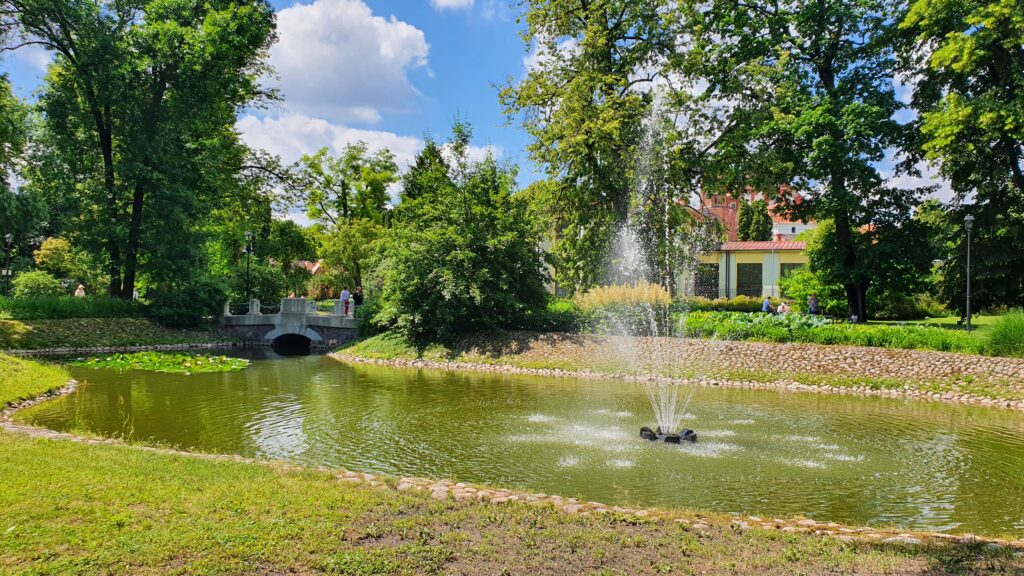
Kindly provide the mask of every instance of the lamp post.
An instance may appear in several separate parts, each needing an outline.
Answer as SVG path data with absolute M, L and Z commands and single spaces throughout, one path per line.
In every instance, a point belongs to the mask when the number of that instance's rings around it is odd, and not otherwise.
M 253 233 L 250 231 L 245 231 L 245 238 L 246 238 L 244 251 L 246 255 L 246 267 L 245 286 L 246 300 L 247 302 L 251 301 L 250 286 L 250 277 L 251 255 L 253 248 Z
M 966 278 L 966 331 L 971 331 L 971 234 L 975 218 L 969 214 L 964 219 L 964 225 L 967 232 Z
M 9 295 L 12 272 L 10 268 L 10 251 L 14 236 L 11 232 L 4 235 L 4 268 L 1 272 L 5 280 L 5 295 Z

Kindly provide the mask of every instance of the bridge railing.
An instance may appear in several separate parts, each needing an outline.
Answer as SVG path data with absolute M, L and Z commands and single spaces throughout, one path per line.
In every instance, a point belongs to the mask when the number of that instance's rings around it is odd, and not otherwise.
M 355 314 L 356 305 L 351 299 L 348 303 L 347 311 L 343 301 L 337 300 L 314 301 L 303 298 L 285 298 L 274 304 L 263 304 L 256 298 L 247 303 L 231 302 L 225 303 L 223 316 L 239 316 L 260 314 L 265 315 L 274 315 L 282 312 L 345 317 L 352 318 Z

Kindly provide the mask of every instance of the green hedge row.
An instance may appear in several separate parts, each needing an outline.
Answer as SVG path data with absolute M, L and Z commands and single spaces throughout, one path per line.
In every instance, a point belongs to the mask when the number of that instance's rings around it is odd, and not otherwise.
M 983 333 L 954 330 L 939 327 L 848 324 L 832 324 L 820 318 L 796 314 L 778 315 L 719 312 L 696 312 L 674 315 L 678 335 L 687 337 L 778 342 L 798 342 L 837 345 L 849 345 L 909 349 L 920 349 L 990 355 L 1024 357 L 1024 312 L 1017 310 L 1004 315 L 996 324 Z

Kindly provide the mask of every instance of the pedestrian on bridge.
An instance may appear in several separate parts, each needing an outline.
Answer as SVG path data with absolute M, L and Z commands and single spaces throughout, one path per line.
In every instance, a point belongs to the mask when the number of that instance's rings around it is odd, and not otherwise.
M 349 309 L 351 294 L 346 286 L 341 293 L 341 299 L 343 303 L 343 314 L 348 317 L 349 313 Z

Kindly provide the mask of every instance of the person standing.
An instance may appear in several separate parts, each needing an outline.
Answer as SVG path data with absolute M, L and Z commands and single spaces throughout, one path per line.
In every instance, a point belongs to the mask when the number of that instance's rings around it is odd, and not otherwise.
M 83 284 L 79 284 L 76 289 L 74 293 L 74 297 L 80 298 L 85 296 L 86 295 L 85 288 Z
M 348 316 L 349 314 L 349 309 L 351 294 L 346 286 L 341 293 L 341 299 L 343 303 L 343 315 Z
M 807 303 L 808 309 L 808 313 L 812 315 L 818 315 L 818 299 L 816 294 L 812 293 L 809 297 Z
M 353 295 L 352 294 L 352 299 L 354 307 L 354 310 L 363 304 L 363 294 L 361 286 L 357 286 Z

